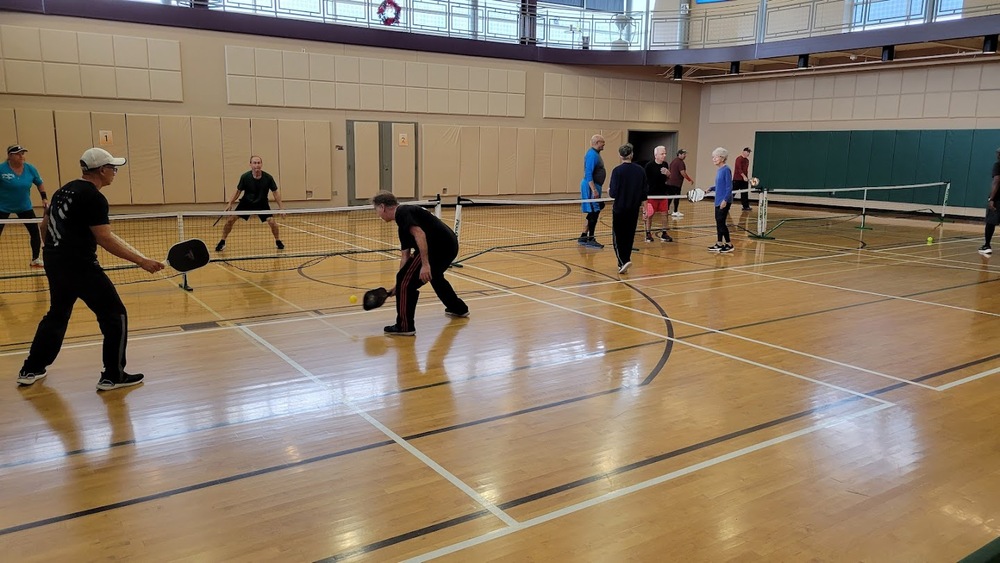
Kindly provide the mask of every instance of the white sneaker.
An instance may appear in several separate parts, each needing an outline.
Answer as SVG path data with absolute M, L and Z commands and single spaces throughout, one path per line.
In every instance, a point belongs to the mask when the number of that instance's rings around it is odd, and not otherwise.
M 36 258 L 30 262 L 30 266 L 36 268 L 43 268 L 44 264 L 41 258 Z
M 671 212 L 671 216 L 676 218 L 683 217 L 684 215 L 682 212 L 676 211 L 672 213 Z
M 619 274 L 626 274 L 629 269 L 632 263 L 629 261 L 622 265 L 620 269 L 619 270 Z

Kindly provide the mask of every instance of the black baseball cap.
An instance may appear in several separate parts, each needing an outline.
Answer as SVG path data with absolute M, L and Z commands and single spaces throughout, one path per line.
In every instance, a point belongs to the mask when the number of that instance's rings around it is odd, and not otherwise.
M 16 145 L 11 145 L 7 147 L 7 155 L 24 152 L 27 152 L 27 149 L 21 145 L 15 144 Z
M 742 150 L 745 152 L 752 152 L 750 147 L 746 147 Z

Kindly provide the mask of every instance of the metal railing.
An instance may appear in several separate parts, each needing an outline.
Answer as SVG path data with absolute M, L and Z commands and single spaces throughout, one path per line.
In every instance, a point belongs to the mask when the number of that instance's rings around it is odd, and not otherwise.
M 522 14 L 517 0 L 395 0 L 402 8 L 402 18 L 388 26 L 377 16 L 382 0 L 128 0 L 362 27 L 381 30 L 509 43 L 528 43 L 557 48 L 616 50 L 655 50 L 688 49 L 745 45 L 979 16 L 1000 14 L 1000 1 L 920 0 L 778 0 L 757 6 L 714 4 L 682 4 L 682 10 L 645 12 L 608 12 L 540 3 L 535 14 Z

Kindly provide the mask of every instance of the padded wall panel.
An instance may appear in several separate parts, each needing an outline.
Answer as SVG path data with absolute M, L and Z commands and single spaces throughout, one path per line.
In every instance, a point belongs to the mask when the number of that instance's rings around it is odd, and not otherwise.
M 391 128 L 392 132 L 391 144 L 392 148 L 392 192 L 400 197 L 408 198 L 417 197 L 416 164 L 416 155 L 417 143 L 415 125 L 411 123 L 393 123 Z M 450 187 L 450 191 L 457 190 L 459 185 L 459 168 L 454 161 L 454 155 L 458 153 L 457 149 L 452 157 L 451 165 L 454 182 Z M 428 185 L 425 189 L 425 195 L 428 197 L 441 192 Z M 458 135 L 457 130 L 453 134 L 457 139 Z
M 129 160 L 128 164 L 131 175 L 131 199 L 133 204 L 163 204 L 164 200 L 160 146 L 159 123 L 158 116 L 152 115 L 128 114 L 126 118 L 126 124 L 129 131 L 129 140 L 128 144 Z
M 125 114 L 121 113 L 96 113 L 91 113 L 91 124 L 92 146 L 100 146 L 115 156 L 128 158 L 128 139 Z M 102 192 L 107 198 L 110 204 L 131 204 L 131 167 L 127 165 L 120 168 L 112 185 L 104 188 Z M 101 134 L 106 131 L 111 132 L 111 142 L 101 143 Z
M 550 180 L 549 185 L 550 193 L 578 193 L 578 182 L 571 181 L 568 175 L 568 155 L 569 131 L 566 129 L 553 129 L 551 135 L 551 149 Z
M 444 188 L 448 188 L 448 193 L 452 195 L 457 194 L 461 184 L 460 165 L 456 165 L 455 157 L 460 154 L 460 127 L 451 125 L 438 125 L 426 124 L 421 127 L 423 143 L 422 189 L 427 196 L 442 193 Z M 394 137 L 393 144 L 398 144 Z
M 459 134 L 460 154 L 459 160 L 460 176 L 460 187 L 458 191 L 449 195 L 478 195 L 480 186 L 480 128 L 476 126 L 462 126 Z
M 251 118 L 250 123 L 251 153 L 263 159 L 263 169 L 273 176 L 280 190 L 282 186 L 280 171 L 278 144 L 278 125 L 276 119 L 265 119 Z
M 942 163 L 942 179 L 953 183 L 948 204 L 954 206 L 961 206 L 965 205 L 974 206 L 985 204 L 985 200 L 988 195 L 983 196 L 981 190 L 968 190 L 971 164 L 974 130 L 951 130 L 946 132 Z M 970 192 L 978 192 L 979 196 L 978 202 L 970 196 Z M 990 171 L 982 167 L 983 176 L 988 176 Z M 979 181 L 980 176 L 977 174 L 972 177 Z
M 533 183 L 533 193 L 540 194 L 547 194 L 551 193 L 552 160 L 552 141 L 553 135 L 551 129 L 537 129 L 535 132 L 535 165 Z
M 496 154 L 498 163 L 498 194 L 503 195 L 511 195 L 517 193 L 517 185 L 518 129 L 511 127 L 499 127 L 499 146 Z
M 56 131 L 56 143 L 58 156 L 59 176 L 59 186 L 80 177 L 81 173 L 79 158 L 85 150 L 93 146 L 91 131 L 91 116 L 90 112 L 70 111 L 55 111 L 54 116 Z
M 480 174 L 480 186 L 479 195 L 494 196 L 499 193 L 499 184 L 500 180 L 499 163 L 497 155 L 499 151 L 500 142 L 499 127 L 482 126 L 480 130 L 480 153 L 479 158 Z
M 195 195 L 194 167 L 191 118 L 187 116 L 159 116 L 160 147 L 164 203 L 192 203 L 196 202 Z
M 195 188 L 195 202 L 201 203 L 222 203 L 227 202 L 238 181 L 238 175 L 232 184 L 227 184 L 223 136 L 222 120 L 214 117 L 191 117 L 191 133 Z
M 278 120 L 278 161 L 273 166 L 277 165 L 282 182 L 279 186 L 282 199 L 290 201 L 302 201 L 306 199 L 306 164 L 305 131 L 304 122 L 297 120 Z
M 306 180 L 306 190 L 312 192 L 311 199 L 326 201 L 330 200 L 333 186 L 332 169 L 331 132 L 330 123 L 323 121 L 305 121 Z
M 235 190 L 242 174 L 249 170 L 249 161 L 252 155 L 250 137 L 250 120 L 245 118 L 221 118 L 223 167 L 226 198 L 226 202 Z M 265 163 L 265 169 L 269 163 Z
M 60 187 L 60 182 L 53 116 L 52 110 L 31 110 L 19 109 L 15 111 L 16 127 L 16 142 L 28 148 L 27 161 L 37 168 L 46 188 L 50 194 Z M 31 189 L 31 198 L 33 206 L 41 207 L 41 200 L 37 190 Z M 0 142 L 5 147 L 15 141 L 7 143 Z M 79 167 L 77 173 L 75 177 L 79 176 Z
M 517 128 L 516 157 L 516 165 L 515 174 L 516 184 L 515 189 L 517 194 L 534 194 L 535 161 L 536 153 L 536 131 L 532 128 Z

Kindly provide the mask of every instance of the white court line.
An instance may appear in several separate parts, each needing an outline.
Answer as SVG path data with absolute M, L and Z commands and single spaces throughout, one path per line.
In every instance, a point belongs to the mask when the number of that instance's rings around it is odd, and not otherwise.
M 820 423 L 715 457 L 693 465 L 559 509 L 519 523 L 513 526 L 497 530 L 405 560 L 408 563 L 420 563 L 444 556 L 548 522 L 634 493 L 758 451 L 781 443 L 847 422 L 856 418 L 873 414 L 893 405 L 883 404 L 856 413 Z
M 659 338 L 669 340 L 682 345 L 721 356 L 767 370 L 776 372 L 855 396 L 861 397 L 885 404 L 893 403 L 873 396 L 821 381 L 799 374 L 713 349 L 658 333 L 608 319 L 519 293 L 473 278 L 459 274 L 458 276 L 473 282 L 496 290 L 513 294 L 527 300 L 575 314 Z M 528 284 L 555 291 L 559 291 L 576 297 L 587 298 L 603 303 L 634 311 L 626 307 L 525 280 L 520 280 Z M 472 267 L 482 271 L 513 279 L 520 279 L 497 273 L 477 267 Z M 639 311 L 635 311 L 660 319 L 664 317 Z
M 1000 314 L 980 310 L 934 302 L 887 294 L 872 291 L 850 288 L 792 278 L 788 278 L 760 272 L 744 272 L 749 275 L 761 276 L 789 282 L 810 285 L 843 291 L 880 297 L 895 300 L 905 301 L 930 306 L 950 309 L 994 317 L 1000 317 Z
M 761 346 L 775 349 L 891 380 L 931 390 L 937 390 L 932 386 L 853 365 L 847 363 L 747 337 L 730 332 L 722 331 L 671 317 L 669 320 L 674 323 L 694 328 L 706 332 L 740 340 Z M 516 280 L 526 284 L 544 288 L 618 308 L 657 319 L 664 319 L 661 315 L 645 311 L 586 295 L 576 293 L 559 288 L 552 287 L 474 266 L 466 266 L 494 275 Z M 705 350 L 759 366 L 766 367 L 761 364 L 686 341 L 655 333 L 599 317 L 592 317 L 637 331 L 644 332 L 679 343 Z M 770 369 L 842 390 L 846 389 L 835 385 L 823 383 L 817 380 L 770 366 L 765 366 Z M 587 316 L 591 315 L 553 304 L 552 305 Z M 529 299 L 533 298 L 518 294 L 522 297 Z M 543 303 L 548 302 L 536 300 Z
M 341 398 L 333 398 L 337 402 L 343 404 L 397 444 L 455 486 L 492 514 L 509 526 L 516 526 L 518 522 L 511 517 L 428 456 L 366 412 L 348 400 Z M 242 331 L 272 352 L 301 374 L 322 387 L 333 390 L 334 388 L 326 383 L 266 340 L 258 335 L 247 327 L 241 327 Z
M 994 368 L 977 374 L 942 385 L 936 388 L 940 391 L 943 391 L 980 379 L 1000 372 L 1000 368 Z

